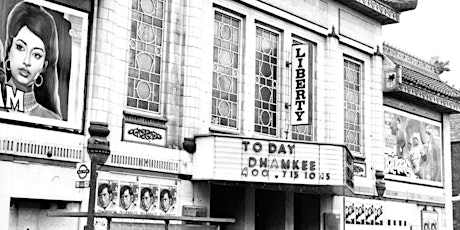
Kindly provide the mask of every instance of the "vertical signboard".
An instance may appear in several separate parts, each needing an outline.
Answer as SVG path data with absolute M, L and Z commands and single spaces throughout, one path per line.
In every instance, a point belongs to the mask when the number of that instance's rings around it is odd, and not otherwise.
M 84 88 L 87 52 L 88 28 L 88 13 L 51 2 L 40 0 L 0 0 L 0 118 L 9 120 L 81 130 L 83 116 Z
M 292 68 L 291 101 L 291 125 L 304 125 L 309 123 L 309 76 L 308 72 L 309 54 L 309 48 L 308 44 L 301 44 L 297 45 L 293 45 L 291 55 L 292 53 L 291 70 Z

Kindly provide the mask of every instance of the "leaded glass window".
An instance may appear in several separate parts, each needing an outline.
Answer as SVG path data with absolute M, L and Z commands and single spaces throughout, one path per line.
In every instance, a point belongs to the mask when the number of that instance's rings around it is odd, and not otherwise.
M 161 61 L 163 49 L 162 43 L 163 39 L 164 9 L 164 0 L 132 0 L 131 20 L 131 24 L 129 48 L 129 64 L 128 81 L 127 106 L 153 112 L 160 112 L 160 86 L 161 78 L 160 74 L 161 68 Z
M 363 65 L 345 58 L 344 63 L 344 126 L 344 132 L 345 143 L 351 152 L 360 154 L 360 137 L 361 119 L 360 115 L 361 109 L 361 96 L 360 92 L 361 88 L 362 66 Z
M 256 44 L 255 83 L 255 132 L 276 136 L 277 134 L 277 85 L 278 66 L 279 40 L 279 34 L 269 30 L 257 26 L 256 31 Z
M 292 125 L 291 128 L 291 138 L 295 140 L 308 141 L 312 141 L 312 125 Z M 316 50 L 315 51 L 315 46 L 313 43 L 306 41 L 302 41 L 293 40 L 293 45 L 301 44 L 305 44 L 305 43 L 309 44 L 308 70 L 307 71 L 308 76 L 306 77 L 309 79 L 313 79 L 313 68 L 315 68 L 314 63 L 315 58 L 314 58 Z M 312 81 L 309 81 L 308 86 L 310 91 L 312 90 L 311 83 L 312 85 Z
M 212 124 L 226 127 L 237 128 L 238 124 L 238 79 L 240 70 L 240 66 L 239 62 L 240 58 L 240 36 L 241 32 L 240 25 L 240 20 L 216 11 L 214 21 L 214 45 L 213 58 L 212 103 Z

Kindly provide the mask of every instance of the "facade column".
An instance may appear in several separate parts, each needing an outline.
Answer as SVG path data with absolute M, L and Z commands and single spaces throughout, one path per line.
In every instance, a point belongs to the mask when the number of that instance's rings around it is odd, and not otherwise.
M 87 128 L 89 124 L 89 121 L 108 122 L 109 118 L 109 103 L 111 84 L 112 45 L 114 36 L 113 32 L 114 26 L 113 20 L 110 20 L 110 15 L 114 15 L 114 4 L 113 0 L 101 0 L 98 4 L 94 20 L 96 24 L 93 28 L 93 38 L 92 36 L 93 43 L 91 60 L 91 64 L 90 80 L 88 88 L 92 90 L 89 91 L 89 118 L 87 121 Z
M 343 100 L 341 100 L 343 93 L 338 93 L 344 90 L 342 86 L 341 88 L 338 79 L 343 79 L 341 69 L 342 65 L 341 56 L 339 48 L 339 36 L 336 34 L 334 26 L 331 31 L 326 39 L 325 63 L 324 86 L 325 93 L 324 102 L 324 115 L 318 114 L 318 138 L 323 137 L 326 139 L 322 140 L 316 140 L 325 142 L 342 143 L 343 141 L 343 132 L 337 132 L 337 127 L 343 127 L 343 110 L 337 110 L 337 108 L 343 107 Z M 320 128 L 324 125 L 324 129 Z
M 203 106 L 200 102 L 203 88 L 202 78 L 207 79 L 207 78 L 211 79 L 211 74 L 205 76 L 200 72 L 204 62 L 203 60 L 204 54 L 202 48 L 198 45 L 203 36 L 203 27 L 201 18 L 203 13 L 203 11 L 200 5 L 196 5 L 193 1 L 186 0 L 182 10 L 183 14 L 178 14 L 178 18 L 184 16 L 180 30 L 183 30 L 183 43 L 184 47 L 182 51 L 183 52 L 182 61 L 184 64 L 181 68 L 180 78 L 183 78 L 184 87 L 183 92 L 183 108 L 181 125 L 183 129 L 181 136 L 185 138 L 190 138 L 199 133 L 202 125 L 198 125 L 200 121 L 199 119 L 210 120 L 210 105 Z M 183 142 L 179 135 L 179 146 Z M 210 27 L 208 28 L 213 28 L 211 24 L 213 22 L 208 22 Z M 211 89 L 211 84 L 207 86 Z M 207 107 L 205 109 L 201 107 Z
M 367 146 L 370 146 L 371 164 L 374 170 L 379 170 L 384 171 L 384 153 L 382 147 L 384 144 L 384 120 L 382 103 L 383 101 L 383 55 L 380 51 L 379 45 L 377 49 L 372 58 L 371 69 L 371 77 L 368 83 L 371 86 L 369 91 L 370 97 L 365 95 L 365 98 L 370 98 L 370 101 L 365 102 L 370 105 L 371 111 L 371 115 L 368 120 L 365 120 L 366 127 L 367 126 L 373 127 L 369 130 L 371 138 L 368 143 L 363 143 Z M 369 136 L 367 133 L 363 136 Z

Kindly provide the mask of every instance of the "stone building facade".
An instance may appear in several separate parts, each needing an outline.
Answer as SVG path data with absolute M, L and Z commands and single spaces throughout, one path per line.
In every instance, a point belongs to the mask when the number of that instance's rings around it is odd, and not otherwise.
M 0 167 L 4 172 L 0 176 L 0 229 L 83 229 L 86 219 L 48 217 L 45 213 L 53 211 L 87 211 L 89 190 L 85 186 L 82 163 L 90 160 L 86 153 L 89 123 L 93 121 L 109 124 L 111 156 L 98 170 L 98 211 L 110 211 L 102 204 L 103 194 L 111 192 L 113 212 L 145 214 L 143 209 L 145 190 L 150 192 L 155 215 L 233 217 L 237 223 L 222 226 L 227 229 L 420 229 L 425 222 L 435 223 L 438 229 L 451 229 L 450 184 L 450 166 L 449 114 L 459 110 L 459 105 L 453 99 L 459 94 L 438 80 L 430 64 L 381 43 L 382 25 L 398 23 L 401 12 L 415 8 L 414 4 L 400 5 L 385 1 L 339 0 L 278 1 L 274 0 L 210 0 L 190 1 L 168 0 L 118 0 L 80 1 L 55 0 L 49 1 L 33 1 L 53 14 L 59 37 L 59 93 L 61 121 L 26 114 L 0 111 Z M 408 140 L 402 148 L 396 134 L 397 118 L 405 124 L 412 120 L 437 134 L 435 143 L 443 146 L 430 166 L 436 173 L 421 174 L 412 167 Z M 2 1 L 5 28 L 7 15 L 18 1 Z M 5 76 L 9 74 L 10 62 L 3 60 Z M 400 152 L 403 168 L 395 167 Z M 163 210 L 165 198 L 173 208 Z M 178 223 L 181 229 L 194 228 L 184 223 Z M 126 196 L 134 204 L 125 208 Z M 3 40 L 6 31 L 0 30 Z M 4 54 L 10 54 L 6 45 Z

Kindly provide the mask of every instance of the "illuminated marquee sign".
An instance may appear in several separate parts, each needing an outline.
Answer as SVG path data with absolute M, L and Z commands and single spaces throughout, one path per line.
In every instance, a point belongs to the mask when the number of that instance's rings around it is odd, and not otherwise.
M 291 98 L 291 125 L 303 125 L 309 123 L 309 100 L 308 81 L 309 83 L 308 74 L 308 44 L 301 45 L 292 45 L 292 82 L 291 89 L 292 87 Z
M 294 184 L 329 185 L 348 185 L 346 169 L 346 149 L 342 146 L 318 144 L 311 144 L 296 142 L 272 140 L 251 139 L 217 136 L 196 138 L 197 150 L 194 156 L 194 162 L 193 179 L 208 179 L 237 181 L 260 182 Z

